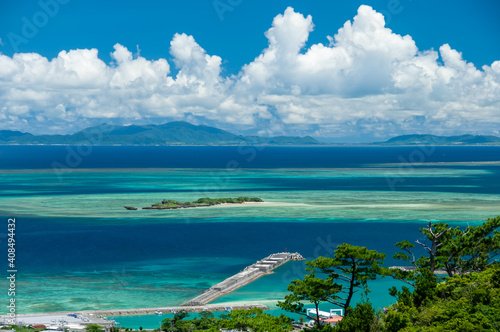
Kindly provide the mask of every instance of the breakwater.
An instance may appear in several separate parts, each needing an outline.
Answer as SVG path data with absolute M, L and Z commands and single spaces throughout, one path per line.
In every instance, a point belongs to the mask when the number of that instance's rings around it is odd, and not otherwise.
M 305 260 L 299 253 L 284 253 L 275 253 L 247 267 L 242 271 L 209 288 L 200 295 L 190 300 L 183 305 L 186 306 L 201 306 L 213 301 L 218 298 L 235 290 L 248 284 L 264 275 L 272 273 L 273 270 L 286 263 L 293 260 Z
M 21 319 L 28 317 L 63 316 L 65 317 L 69 314 L 88 315 L 97 317 L 110 316 L 141 315 L 154 314 L 162 313 L 163 314 L 172 314 L 180 311 L 195 312 L 209 311 L 213 312 L 220 311 L 227 311 L 229 307 L 221 305 L 208 305 L 206 306 L 183 306 L 165 307 L 147 308 L 125 309 L 92 310 L 88 311 L 55 312 L 49 313 L 21 314 L 17 314 L 16 318 Z M 267 310 L 271 308 L 261 304 L 235 304 L 230 307 L 231 310 L 238 309 L 246 309 L 259 308 Z M 9 315 L 0 315 L 0 322 L 9 318 Z

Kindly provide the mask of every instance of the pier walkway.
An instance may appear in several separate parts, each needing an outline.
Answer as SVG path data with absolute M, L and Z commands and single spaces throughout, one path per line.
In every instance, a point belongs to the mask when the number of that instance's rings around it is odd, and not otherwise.
M 242 271 L 213 286 L 198 296 L 185 303 L 184 306 L 202 306 L 214 300 L 239 288 L 244 286 L 261 277 L 272 272 L 276 268 L 292 260 L 303 260 L 304 258 L 298 253 L 288 253 L 275 253 L 247 267 Z

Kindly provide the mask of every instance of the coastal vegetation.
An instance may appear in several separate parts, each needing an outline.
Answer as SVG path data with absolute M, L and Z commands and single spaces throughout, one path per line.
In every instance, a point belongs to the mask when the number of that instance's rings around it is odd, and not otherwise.
M 367 291 L 367 281 L 376 279 L 379 266 L 385 258 L 385 254 L 373 250 L 344 243 L 338 246 L 334 253 L 334 257 L 319 257 L 312 261 L 306 262 L 307 270 L 311 273 L 302 279 L 292 281 L 288 288 L 291 294 L 285 296 L 285 301 L 278 301 L 278 307 L 284 310 L 307 316 L 307 310 L 304 306 L 304 300 L 314 304 L 316 310 L 316 314 L 313 318 L 318 326 L 321 324 L 319 312 L 319 304 L 322 302 L 328 302 L 342 308 L 345 312 L 349 307 L 354 293 L 361 289 Z M 326 275 L 325 279 L 316 277 L 316 272 Z
M 170 209 L 187 208 L 209 206 L 224 204 L 240 204 L 250 202 L 263 202 L 262 198 L 254 197 L 248 197 L 226 198 L 210 198 L 206 197 L 204 198 L 200 198 L 194 201 L 190 202 L 182 202 L 174 200 L 165 199 L 158 203 L 154 203 L 151 207 L 145 207 L 142 209 Z
M 90 324 L 85 328 L 86 332 L 100 332 L 104 331 L 104 328 L 101 326 L 97 324 Z
M 334 327 L 322 322 L 318 314 L 308 317 L 316 322 L 311 331 L 449 331 L 500 331 L 500 264 L 494 259 L 500 252 L 500 217 L 495 217 L 478 226 L 469 226 L 464 229 L 451 227 L 447 224 L 429 222 L 428 226 L 420 229 L 425 240 L 416 240 L 414 244 L 408 241 L 400 241 L 395 245 L 403 251 L 395 254 L 393 258 L 404 261 L 408 266 L 386 268 L 382 266 L 386 254 L 343 243 L 334 251 L 334 257 L 319 257 L 307 263 L 309 274 L 302 279 L 293 280 L 288 287 L 290 294 L 285 296 L 285 300 L 278 303 L 279 307 L 287 311 L 306 315 L 305 303 L 311 303 L 318 310 L 320 303 L 331 303 L 345 309 L 345 317 Z M 399 290 L 394 286 L 389 292 L 397 301 L 382 312 L 375 312 L 368 298 L 369 291 L 368 282 L 378 277 L 390 277 L 403 281 L 408 285 Z M 353 308 L 350 304 L 353 292 L 363 290 L 363 300 Z M 412 250 L 416 245 L 423 247 L 425 254 L 418 258 Z
M 46 329 L 42 327 L 38 327 L 36 328 L 32 326 L 9 325 L 8 325 L 7 325 L 0 327 L 0 330 L 6 330 L 12 332 L 38 332 L 46 330 Z
M 461 275 L 457 274 L 439 283 L 434 283 L 435 278 L 423 278 L 413 292 L 408 292 L 403 296 L 399 296 L 397 302 L 390 307 L 387 313 L 380 317 L 385 327 L 385 331 L 462 331 L 500 331 L 500 265 L 495 263 L 481 272 L 474 272 Z
M 174 332 L 203 331 L 218 332 L 223 329 L 242 331 L 249 331 L 262 332 L 269 331 L 284 332 L 293 330 L 291 319 L 283 315 L 276 317 L 263 312 L 263 309 L 257 308 L 252 309 L 242 309 L 234 310 L 217 318 L 210 311 L 204 311 L 200 313 L 201 318 L 185 319 L 190 316 L 187 312 L 181 311 L 175 314 L 173 318 L 162 320 L 161 331 Z

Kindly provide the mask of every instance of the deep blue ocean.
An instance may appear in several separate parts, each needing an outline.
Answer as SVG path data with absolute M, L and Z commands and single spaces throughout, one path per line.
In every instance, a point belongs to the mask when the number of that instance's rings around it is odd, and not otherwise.
M 256 261 L 272 253 L 286 250 L 299 252 L 308 259 L 331 255 L 337 245 L 346 242 L 387 253 L 386 265 L 393 264 L 394 245 L 397 241 L 422 239 L 419 229 L 432 220 L 462 226 L 479 223 L 500 213 L 500 147 L 367 147 L 254 147 L 135 147 L 0 146 L 0 216 L 4 221 L 4 231 L 0 231 L 1 250 L 7 253 L 6 234 L 8 217 L 16 218 L 16 261 L 18 272 L 18 313 L 170 306 L 179 305 Z M 288 282 L 304 275 L 304 262 L 293 262 L 281 267 L 272 274 L 215 301 L 221 303 L 251 302 L 271 304 L 285 296 Z M 188 201 L 207 196 L 212 197 L 258 196 L 265 200 L 264 204 L 164 211 L 125 211 L 124 205 L 143 207 L 166 198 Z M 392 298 L 386 293 L 393 281 L 381 280 L 371 285 L 370 300 L 379 308 L 391 304 Z
M 34 169 L 53 168 L 54 164 L 59 167 L 82 168 L 224 168 L 228 167 L 257 168 L 324 168 L 365 167 L 374 164 L 394 163 L 392 164 L 409 163 L 414 167 L 422 163 L 475 162 L 500 161 L 500 146 L 397 146 L 393 147 L 381 146 L 310 146 L 288 147 L 266 146 L 217 146 L 211 147 L 201 146 L 31 146 L 0 146 L 0 169 Z

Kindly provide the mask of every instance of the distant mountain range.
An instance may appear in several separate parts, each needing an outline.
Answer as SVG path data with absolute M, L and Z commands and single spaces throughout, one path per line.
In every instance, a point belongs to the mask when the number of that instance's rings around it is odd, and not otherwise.
M 30 145 L 34 144 L 55 145 L 75 145 L 80 144 L 89 145 L 237 145 L 241 144 L 264 145 L 318 145 L 325 144 L 309 136 L 302 137 L 288 136 L 265 137 L 257 136 L 246 136 L 238 135 L 213 127 L 202 125 L 197 126 L 186 122 L 177 121 L 159 125 L 141 125 L 119 126 L 103 124 L 95 127 L 90 127 L 76 133 L 67 135 L 34 135 L 17 131 L 0 130 L 0 144 L 23 144 Z M 371 143 L 375 145 L 500 145 L 500 138 L 495 136 L 470 135 L 452 136 L 420 135 L 405 135 L 395 137 L 383 142 Z
M 471 135 L 449 136 L 423 135 L 404 135 L 392 138 L 384 142 L 374 143 L 378 145 L 500 145 L 500 138 L 495 136 Z
M 244 143 L 253 144 L 280 145 L 308 145 L 321 144 L 317 140 L 309 136 L 301 137 L 286 136 L 268 137 L 237 135 L 217 128 L 203 125 L 198 126 L 185 122 L 171 122 L 161 125 L 143 125 L 117 126 L 104 124 L 99 126 L 87 128 L 79 132 L 68 135 L 34 135 L 17 131 L 0 130 L 0 144 L 43 144 L 47 145 L 66 144 L 71 145 L 80 144 L 103 145 L 236 145 Z

